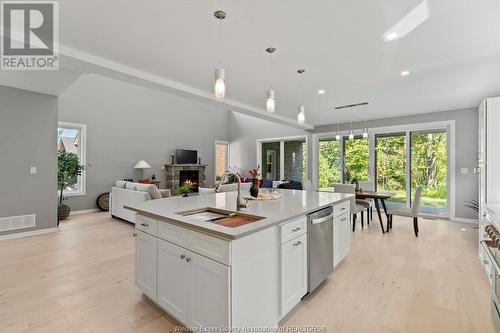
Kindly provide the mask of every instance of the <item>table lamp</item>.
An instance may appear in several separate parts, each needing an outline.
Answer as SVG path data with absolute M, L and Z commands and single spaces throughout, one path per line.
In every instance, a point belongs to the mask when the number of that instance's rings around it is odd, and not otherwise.
M 143 179 L 144 177 L 144 169 L 148 169 L 152 167 L 145 161 L 143 160 L 139 160 L 134 167 L 135 169 L 139 169 L 140 175 L 140 179 Z

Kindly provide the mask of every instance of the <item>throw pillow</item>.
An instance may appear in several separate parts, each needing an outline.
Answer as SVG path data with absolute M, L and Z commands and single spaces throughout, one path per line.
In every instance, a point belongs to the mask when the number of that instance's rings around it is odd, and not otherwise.
M 151 184 L 151 181 L 148 179 L 141 179 L 137 181 L 139 182 L 137 183 L 144 184 Z
M 200 195 L 208 194 L 215 193 L 216 193 L 216 189 L 214 188 L 208 188 L 200 187 L 198 188 L 199 194 Z
M 169 189 L 161 189 L 159 190 L 162 196 L 162 198 L 166 198 L 171 197 L 171 190 Z
M 137 183 L 129 182 L 127 182 L 125 186 L 126 189 L 130 190 L 137 191 Z
M 128 181 L 122 180 L 117 180 L 115 183 L 115 187 L 120 188 L 125 188 L 127 183 L 128 183 Z
M 162 198 L 162 194 L 161 193 L 155 185 L 149 184 L 137 184 L 137 191 L 146 192 L 150 194 L 152 200 L 153 199 L 160 199 Z

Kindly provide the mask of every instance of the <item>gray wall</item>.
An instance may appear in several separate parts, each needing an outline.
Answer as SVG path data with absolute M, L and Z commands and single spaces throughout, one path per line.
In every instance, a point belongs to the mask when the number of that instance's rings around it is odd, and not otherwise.
M 57 133 L 57 97 L 0 86 L 0 183 L 2 187 L 0 194 L 0 217 L 6 217 L 32 214 L 36 214 L 36 227 L 4 232 L 0 234 L 4 234 L 56 227 L 57 221 L 56 177 L 57 157 L 56 151 Z M 30 166 L 36 166 L 37 174 L 30 174 Z
M 241 170 L 245 176 L 248 170 L 257 166 L 257 158 L 256 143 L 258 139 L 276 138 L 281 137 L 309 134 L 302 130 L 241 114 L 237 113 L 231 112 L 229 116 L 229 137 L 231 142 L 230 157 L 230 166 Z
M 367 122 L 367 127 L 372 128 L 399 125 L 440 121 L 449 120 L 455 120 L 455 143 L 456 147 L 455 166 L 456 188 L 455 194 L 456 204 L 456 217 L 463 218 L 477 219 L 477 215 L 471 209 L 464 207 L 465 200 L 478 199 L 478 187 L 477 176 L 472 172 L 474 167 L 477 165 L 476 158 L 478 139 L 478 117 L 477 108 L 457 110 L 450 111 L 429 113 L 409 116 L 375 120 Z M 332 132 L 336 130 L 336 125 L 315 127 L 313 133 Z M 364 123 L 353 123 L 353 129 L 363 129 Z M 460 174 L 460 168 L 469 168 L 469 174 L 464 175 Z M 349 124 L 340 124 L 341 130 L 349 130 Z
M 138 175 L 133 168 L 137 160 L 146 160 L 153 168 L 145 171 L 145 177 L 149 177 L 153 174 L 162 182 L 161 187 L 165 186 L 164 172 L 160 169 L 162 165 L 171 161 L 170 154 L 178 148 L 194 149 L 199 151 L 203 164 L 208 164 L 206 176 L 209 184 L 214 182 L 214 168 L 215 140 L 229 140 L 228 129 L 228 112 L 213 106 L 144 88 L 93 74 L 82 76 L 59 97 L 59 121 L 82 123 L 87 125 L 87 164 L 90 164 L 87 171 L 87 196 L 73 197 L 68 200 L 72 210 L 90 209 L 95 207 L 95 200 L 99 194 L 110 191 L 115 180 L 126 178 L 137 179 Z

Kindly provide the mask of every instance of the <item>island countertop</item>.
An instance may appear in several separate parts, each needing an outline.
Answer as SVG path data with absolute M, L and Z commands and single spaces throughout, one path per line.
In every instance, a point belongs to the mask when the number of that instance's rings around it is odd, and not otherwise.
M 307 214 L 336 203 L 349 200 L 352 194 L 335 193 L 279 189 L 278 191 L 282 194 L 282 198 L 265 201 L 248 201 L 248 208 L 239 209 L 241 213 L 260 216 L 265 218 L 239 227 L 233 228 L 199 220 L 175 213 L 209 207 L 232 211 L 236 211 L 236 202 L 237 192 L 227 192 L 193 196 L 188 198 L 182 197 L 174 197 L 162 199 L 150 200 L 146 202 L 125 206 L 125 208 L 144 216 L 174 224 L 221 238 L 230 240 L 235 239 L 254 233 L 258 231 Z

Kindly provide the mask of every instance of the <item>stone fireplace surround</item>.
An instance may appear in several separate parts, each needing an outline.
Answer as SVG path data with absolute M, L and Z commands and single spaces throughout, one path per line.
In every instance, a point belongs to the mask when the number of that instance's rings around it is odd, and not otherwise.
M 178 194 L 180 175 L 180 171 L 184 170 L 185 171 L 199 171 L 198 183 L 199 181 L 198 187 L 205 187 L 206 179 L 205 172 L 207 165 L 193 164 L 166 164 L 165 167 L 166 184 L 166 188 L 171 190 L 173 196 Z

